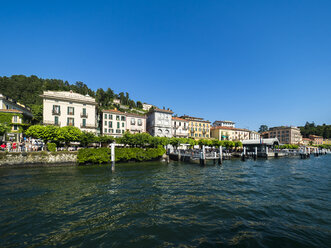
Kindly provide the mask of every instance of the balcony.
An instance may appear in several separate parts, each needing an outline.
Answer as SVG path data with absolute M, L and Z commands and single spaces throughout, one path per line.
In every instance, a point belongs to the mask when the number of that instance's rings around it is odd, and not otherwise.
M 88 114 L 86 113 L 81 113 L 80 117 L 81 115 L 81 118 L 88 118 Z
M 86 125 L 81 124 L 80 127 L 83 128 L 89 129 L 93 129 L 97 128 L 97 125 L 89 124 L 84 124 Z
M 44 121 L 43 124 L 45 125 L 49 125 L 60 126 L 61 124 L 61 122 L 57 121 L 59 122 L 51 121 Z
M 61 113 L 61 111 L 56 110 L 52 110 L 52 115 L 60 115 Z
M 68 112 L 68 115 L 74 115 L 74 112 Z

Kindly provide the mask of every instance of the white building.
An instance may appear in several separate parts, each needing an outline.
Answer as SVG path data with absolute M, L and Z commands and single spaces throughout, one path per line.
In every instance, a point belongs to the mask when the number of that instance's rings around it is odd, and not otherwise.
M 147 130 L 152 136 L 165 137 L 172 137 L 172 116 L 173 112 L 171 110 L 159 109 L 153 109 L 148 113 L 147 120 Z
M 84 131 L 96 133 L 97 126 L 96 123 L 96 103 L 95 99 L 87 95 L 86 96 L 70 91 L 44 91 L 43 95 L 40 96 L 43 98 L 43 125 L 56 125 L 61 127 L 68 126 L 74 126 Z
M 146 132 L 146 123 L 147 117 L 145 116 L 140 115 L 136 114 L 126 113 L 126 126 L 127 130 L 134 134 L 137 133 L 142 133 Z
M 233 128 L 231 127 L 218 126 L 216 127 L 212 127 L 211 130 L 211 137 L 219 140 L 223 140 L 238 141 L 249 140 L 250 138 L 250 131 L 246 129 Z
M 121 137 L 124 133 L 126 130 L 126 114 L 122 112 L 115 109 L 113 110 L 102 110 L 102 120 L 101 131 L 103 135 L 110 135 L 116 137 Z
M 214 121 L 213 126 L 216 127 L 220 126 L 223 127 L 228 127 L 235 128 L 235 122 L 229 121 Z
M 252 140 L 259 140 L 260 138 L 260 133 L 259 133 L 255 131 L 250 131 L 249 135 L 249 139 Z
M 189 136 L 189 131 L 188 124 L 189 126 L 189 121 L 185 119 L 177 117 L 172 117 L 172 131 L 173 137 L 182 138 L 188 138 Z
M 142 104 L 143 106 L 143 110 L 149 111 L 151 109 L 149 108 L 155 107 L 155 106 L 151 104 L 144 103 Z

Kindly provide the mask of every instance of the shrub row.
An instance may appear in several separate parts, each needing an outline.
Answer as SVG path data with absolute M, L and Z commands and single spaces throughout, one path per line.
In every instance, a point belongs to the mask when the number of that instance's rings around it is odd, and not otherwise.
M 123 162 L 132 160 L 137 161 L 146 161 L 155 159 L 161 157 L 165 152 L 165 150 L 162 146 L 157 148 L 115 148 L 115 161 L 119 161 Z M 79 149 L 77 157 L 77 162 L 80 164 L 92 163 L 97 164 L 108 163 L 111 159 L 111 150 L 108 148 L 85 148 L 83 149 Z

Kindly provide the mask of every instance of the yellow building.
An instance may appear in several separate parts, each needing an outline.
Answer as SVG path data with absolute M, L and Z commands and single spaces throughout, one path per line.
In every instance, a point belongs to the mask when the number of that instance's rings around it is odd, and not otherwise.
M 220 126 L 216 126 L 218 127 L 212 127 L 211 130 L 211 137 L 220 140 L 240 141 L 247 140 L 249 140 L 251 135 L 250 134 L 252 131 L 245 129 L 236 128 L 230 127 Z M 259 139 L 259 137 L 255 135 L 254 134 L 254 139 Z
M 210 137 L 210 129 L 211 125 L 210 124 L 211 122 L 202 118 L 193 117 L 185 115 L 180 117 L 188 121 L 189 133 L 189 138 L 200 139 L 209 139 Z
M 323 142 L 323 144 L 330 145 L 331 145 L 331 139 L 324 139 Z

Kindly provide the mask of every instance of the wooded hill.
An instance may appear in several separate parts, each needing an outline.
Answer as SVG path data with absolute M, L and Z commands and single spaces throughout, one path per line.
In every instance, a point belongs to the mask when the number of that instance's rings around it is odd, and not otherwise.
M 330 139 L 331 137 L 331 125 L 327 125 L 325 124 L 316 126 L 314 122 L 311 123 L 307 122 L 306 122 L 305 126 L 299 127 L 302 135 L 303 135 L 304 138 L 308 138 L 310 134 L 311 135 L 316 135 L 321 136 L 325 139 Z
M 43 92 L 48 90 L 57 91 L 71 91 L 85 95 L 87 94 L 95 98 L 98 105 L 98 109 L 112 109 L 116 106 L 112 104 L 112 99 L 120 99 L 122 105 L 126 105 L 131 109 L 135 108 L 142 109 L 142 103 L 139 101 L 136 102 L 129 98 L 129 94 L 126 92 L 120 92 L 119 94 L 115 94 L 111 88 L 104 90 L 100 88 L 94 91 L 85 84 L 79 81 L 74 84 L 71 84 L 67 81 L 56 79 L 43 79 L 33 75 L 28 77 L 24 75 L 14 75 L 10 77 L 0 77 L 0 93 L 13 99 L 30 107 L 34 116 L 33 123 L 40 123 L 42 120 L 42 99 L 40 96 Z

